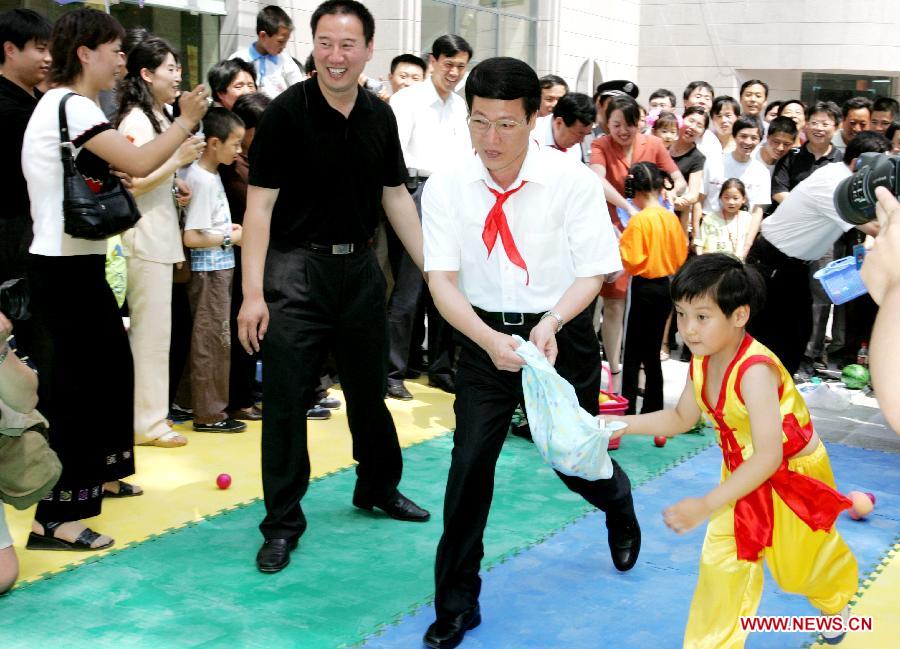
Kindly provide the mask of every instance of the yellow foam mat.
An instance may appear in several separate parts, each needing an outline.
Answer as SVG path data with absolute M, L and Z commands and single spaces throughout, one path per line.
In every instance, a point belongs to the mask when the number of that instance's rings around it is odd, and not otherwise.
M 873 629 L 871 632 L 858 632 L 848 633 L 840 644 L 841 649 L 893 649 L 900 645 L 900 610 L 897 603 L 900 596 L 900 543 L 895 543 L 893 547 L 874 570 L 864 581 L 852 604 L 851 616 L 871 616 Z M 813 647 L 828 647 L 833 645 L 818 643 Z
M 127 480 L 141 486 L 146 493 L 139 497 L 104 500 L 102 515 L 85 521 L 91 528 L 116 538 L 114 550 L 262 496 L 260 462 L 260 422 L 248 422 L 248 430 L 239 434 L 195 433 L 189 423 L 175 427 L 189 438 L 189 445 L 179 448 L 136 447 L 137 474 Z M 418 382 L 408 381 L 407 386 L 416 398 L 405 402 L 391 399 L 387 402 L 397 427 L 401 445 L 405 447 L 443 434 L 454 427 L 453 396 Z M 353 464 L 351 442 L 344 405 L 327 421 L 309 421 L 309 445 L 313 477 L 320 477 Z M 49 551 L 29 551 L 24 548 L 33 518 L 33 510 L 18 511 L 6 506 L 6 514 L 20 563 L 20 582 L 38 579 L 42 574 L 56 572 L 104 552 L 84 553 Z M 221 472 L 232 475 L 232 486 L 226 490 L 219 490 L 214 481 Z M 331 394 L 343 401 L 341 390 L 333 389 Z M 348 507 L 352 495 L 347 493 Z

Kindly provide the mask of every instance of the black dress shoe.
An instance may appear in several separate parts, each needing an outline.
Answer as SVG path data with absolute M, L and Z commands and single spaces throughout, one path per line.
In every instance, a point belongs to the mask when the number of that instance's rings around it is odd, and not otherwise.
M 353 505 L 361 509 L 369 511 L 376 507 L 392 518 L 403 521 L 418 522 L 424 522 L 430 520 L 430 513 L 417 505 L 398 491 L 395 491 L 394 495 L 382 504 L 371 504 L 364 501 L 360 498 L 354 495 L 353 501 Z
M 290 553 L 297 547 L 298 541 L 296 538 L 292 539 L 274 538 L 270 539 L 266 539 L 260 548 L 256 558 L 256 563 L 259 571 L 265 573 L 273 573 L 278 572 L 285 568 L 290 562 Z
M 387 396 L 395 399 L 407 401 L 413 399 L 413 396 L 405 386 L 403 382 L 399 380 L 389 379 L 386 392 Z
M 429 375 L 428 384 L 429 386 L 438 388 L 448 393 L 455 394 L 455 384 L 454 380 L 451 376 L 442 374 L 435 374 L 433 375 Z
M 478 604 L 449 620 L 438 620 L 430 625 L 423 639 L 424 645 L 432 649 L 452 649 L 458 646 L 463 640 L 466 631 L 473 629 L 481 623 L 480 607 Z
M 630 570 L 636 563 L 640 551 L 641 541 L 640 528 L 636 518 L 632 516 L 619 516 L 607 515 L 608 541 L 613 562 L 616 568 L 622 572 Z

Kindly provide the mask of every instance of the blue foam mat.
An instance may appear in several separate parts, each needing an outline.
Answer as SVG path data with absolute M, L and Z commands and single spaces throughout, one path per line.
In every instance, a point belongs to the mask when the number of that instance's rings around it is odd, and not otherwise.
M 685 496 L 700 495 L 718 483 L 721 453 L 715 446 L 635 490 L 635 504 L 642 527 L 642 550 L 638 565 L 625 575 L 614 570 L 609 557 L 602 512 L 592 512 L 547 540 L 483 574 L 482 625 L 465 635 L 464 649 L 536 648 L 564 647 L 568 649 L 680 647 L 695 583 L 705 524 L 683 536 L 674 535 L 663 525 L 661 510 Z M 857 522 L 842 514 L 837 526 L 858 560 L 861 580 L 865 578 L 900 532 L 900 463 L 897 455 L 831 444 L 828 448 L 840 492 L 853 490 L 872 491 L 877 497 L 877 507 L 868 520 Z M 394 649 L 421 646 L 421 638 L 433 618 L 433 609 L 428 605 L 364 644 L 367 649 Z M 803 597 L 782 592 L 767 573 L 759 615 L 814 615 L 818 613 Z M 749 636 L 747 649 L 780 649 L 804 646 L 815 639 L 808 633 L 759 633 Z

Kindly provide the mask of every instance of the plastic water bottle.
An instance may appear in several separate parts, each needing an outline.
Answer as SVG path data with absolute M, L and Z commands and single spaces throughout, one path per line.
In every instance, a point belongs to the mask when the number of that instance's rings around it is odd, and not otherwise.
M 808 408 L 819 408 L 831 410 L 844 410 L 849 406 L 850 400 L 843 394 L 831 389 L 829 385 L 821 381 L 818 377 L 814 377 L 809 383 L 805 383 L 797 386 Z
M 857 354 L 857 364 L 867 368 L 869 364 L 869 355 L 868 344 L 867 342 L 863 342 Z

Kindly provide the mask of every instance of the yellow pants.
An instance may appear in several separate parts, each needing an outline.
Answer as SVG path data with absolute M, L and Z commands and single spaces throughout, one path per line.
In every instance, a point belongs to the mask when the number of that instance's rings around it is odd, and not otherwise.
M 744 647 L 747 633 L 741 630 L 739 616 L 755 616 L 763 589 L 763 571 L 762 560 L 754 562 L 739 560 L 736 553 L 733 507 L 727 507 L 715 513 L 709 522 L 702 550 L 698 582 L 692 602 L 684 639 L 684 647 L 688 649 L 732 649 Z M 836 614 L 848 603 L 858 588 L 858 572 L 856 560 L 835 528 L 829 531 L 813 531 L 787 507 L 773 490 L 774 518 L 773 544 L 763 552 L 771 575 L 783 590 L 805 595 L 814 607 L 827 614 Z M 788 461 L 791 470 L 817 479 L 834 488 L 835 482 L 825 447 L 821 444 L 811 455 Z M 723 468 L 723 478 L 727 476 L 727 469 Z

